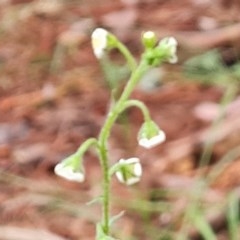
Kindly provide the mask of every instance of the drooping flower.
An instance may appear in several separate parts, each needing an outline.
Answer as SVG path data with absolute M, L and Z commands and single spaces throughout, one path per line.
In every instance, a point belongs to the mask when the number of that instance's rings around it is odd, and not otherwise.
M 131 185 L 136 183 L 139 182 L 142 174 L 142 166 L 141 166 L 139 158 L 137 158 L 133 157 L 135 158 L 124 159 L 120 159 L 119 162 L 120 166 L 118 170 L 116 172 L 116 176 L 119 181 L 127 185 Z
M 164 132 L 159 128 L 155 122 L 151 121 L 147 121 L 145 122 L 144 122 L 139 131 L 138 136 L 138 141 L 139 145 L 148 149 L 152 148 L 160 144 L 166 140 L 166 136 Z
M 54 169 L 55 174 L 66 179 L 70 181 L 81 182 L 83 182 L 85 179 L 84 170 L 82 164 L 82 159 L 79 159 L 79 156 L 75 154 L 73 154 L 56 165 Z
M 177 48 L 177 40 L 173 37 L 167 37 L 163 39 L 159 42 L 158 48 L 160 52 L 161 50 L 164 53 L 165 57 L 165 61 L 168 61 L 170 63 L 176 63 L 178 59 L 176 54 Z
M 109 35 L 108 31 L 102 28 L 98 28 L 93 31 L 91 39 L 92 39 L 92 45 L 93 51 L 96 57 L 99 59 L 103 57 L 104 53 L 108 46 L 108 35 Z

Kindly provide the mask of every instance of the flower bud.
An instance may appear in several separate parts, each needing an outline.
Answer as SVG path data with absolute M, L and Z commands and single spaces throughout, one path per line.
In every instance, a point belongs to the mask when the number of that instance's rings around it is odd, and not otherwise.
M 107 49 L 108 45 L 108 35 L 109 35 L 108 31 L 102 28 L 98 28 L 94 30 L 91 37 L 92 39 L 92 45 L 93 51 L 95 55 L 98 59 L 102 58 L 104 54 L 104 51 Z
M 150 31 L 146 31 L 148 32 L 144 32 L 142 36 L 142 42 L 145 47 L 146 48 L 147 48 L 151 49 L 155 47 L 157 43 L 157 38 L 154 32 Z

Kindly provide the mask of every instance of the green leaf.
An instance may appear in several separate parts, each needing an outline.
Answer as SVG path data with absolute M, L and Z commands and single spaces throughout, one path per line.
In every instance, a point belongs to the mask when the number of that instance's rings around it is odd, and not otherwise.
M 205 52 L 205 53 L 195 56 L 187 60 L 184 64 L 184 71 L 187 77 L 194 78 L 194 79 L 199 81 L 202 83 L 207 84 L 211 84 L 224 85 L 229 82 L 229 79 L 232 75 L 230 68 L 227 68 L 224 63 L 222 59 L 222 57 L 218 49 L 213 49 L 213 50 Z
M 110 89 L 115 89 L 119 87 L 125 80 L 128 76 L 130 72 L 128 67 L 126 65 L 120 66 L 112 62 L 107 55 L 102 59 L 101 64 L 105 78 L 106 81 Z
M 124 214 L 126 212 L 122 211 L 120 213 L 116 215 L 111 217 L 109 223 L 110 221 L 110 226 L 116 221 L 121 218 Z
M 88 206 L 92 205 L 96 203 L 102 202 L 103 198 L 102 196 L 98 196 L 100 197 L 96 197 L 85 204 Z

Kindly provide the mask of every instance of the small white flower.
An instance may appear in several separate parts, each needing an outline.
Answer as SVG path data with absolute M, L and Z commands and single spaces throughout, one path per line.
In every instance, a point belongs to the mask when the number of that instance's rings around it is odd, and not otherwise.
M 102 58 L 102 57 L 104 54 L 104 52 L 108 45 L 108 40 L 107 38 L 109 34 L 105 29 L 101 28 L 98 28 L 94 30 L 92 34 L 92 45 L 94 53 L 97 58 Z
M 168 58 L 167 60 L 171 63 L 176 63 L 178 59 L 176 54 L 177 48 L 177 44 L 178 46 L 177 40 L 173 37 L 167 37 L 163 39 L 159 42 L 159 47 L 165 49 L 163 50 L 167 51 Z
M 70 164 L 66 164 L 66 162 L 64 161 L 56 165 L 54 169 L 55 174 L 66 179 L 70 181 L 81 182 L 83 182 L 85 180 L 85 176 L 83 171 L 76 171 Z
M 121 165 L 120 169 L 117 171 L 116 172 L 116 176 L 119 181 L 127 185 L 131 185 L 136 183 L 139 182 L 142 174 L 142 166 L 141 166 L 139 158 L 131 158 L 127 159 L 121 159 L 119 160 L 119 164 Z
M 66 179 L 70 181 L 83 182 L 85 179 L 85 177 L 83 173 L 81 172 L 74 172 L 73 168 L 70 166 L 64 166 L 64 164 L 62 163 L 60 163 L 56 165 L 54 169 L 55 174 Z
M 139 145 L 148 149 L 152 148 L 160 144 L 166 140 L 166 136 L 164 132 L 161 129 L 158 134 L 150 138 L 149 139 L 145 137 L 146 138 L 140 138 L 138 141 Z
M 149 121 L 145 121 L 141 127 L 138 134 L 138 141 L 139 145 L 149 149 L 156 146 L 156 145 L 160 144 L 166 140 L 166 138 L 165 134 L 158 126 L 154 121 L 150 120 Z

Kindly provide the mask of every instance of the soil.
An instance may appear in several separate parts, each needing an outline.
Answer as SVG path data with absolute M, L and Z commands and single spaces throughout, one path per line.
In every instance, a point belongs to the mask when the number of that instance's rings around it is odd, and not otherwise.
M 239 150 L 240 136 L 238 90 L 235 86 L 235 96 L 225 105 L 223 117 L 219 118 L 221 111 L 220 103 L 228 90 L 228 85 L 204 84 L 193 78 L 186 77 L 183 72 L 183 62 L 198 53 L 217 47 L 221 50 L 234 48 L 237 57 L 239 53 L 239 35 L 232 34 L 239 25 L 239 3 L 235 1 L 203 1 L 197 0 L 167 1 L 147 0 L 131 1 L 66 1 L 49 1 L 14 0 L 0 2 L 1 31 L 0 38 L 0 230 L 0 239 L 7 240 L 49 239 L 90 240 L 95 237 L 95 223 L 101 218 L 101 212 L 98 204 L 89 205 L 85 204 L 101 194 L 101 171 L 95 151 L 89 151 L 85 158 L 86 181 L 80 184 L 69 182 L 54 175 L 53 170 L 57 163 L 75 151 L 85 139 L 97 136 L 104 121 L 109 104 L 110 90 L 104 79 L 104 74 L 92 51 L 90 39 L 92 30 L 100 26 L 108 29 L 120 38 L 138 59 L 141 52 L 141 32 L 148 30 L 154 30 L 160 38 L 171 34 L 179 40 L 179 62 L 173 66 L 165 65 L 147 76 L 150 80 L 157 79 L 157 86 L 146 87 L 140 86 L 133 92 L 132 97 L 144 101 L 149 108 L 152 117 L 166 133 L 167 139 L 165 143 L 150 150 L 145 150 L 137 145 L 137 133 L 143 120 L 139 110 L 131 109 L 115 125 L 109 142 L 110 161 L 114 163 L 120 159 L 135 156 L 139 157 L 143 166 L 143 177 L 140 183 L 130 188 L 120 184 L 114 178 L 112 184 L 112 211 L 117 214 L 124 210 L 125 214 L 113 227 L 113 232 L 121 239 L 153 239 L 175 239 L 170 235 L 184 230 L 189 239 L 201 239 L 201 235 L 193 224 L 184 223 L 183 212 L 198 194 L 207 219 L 216 232 L 218 239 L 228 239 L 226 220 L 226 199 L 229 193 L 233 191 L 239 196 L 240 177 Z M 123 61 L 115 52 L 113 58 L 119 62 Z M 217 175 L 215 169 L 220 169 Z

